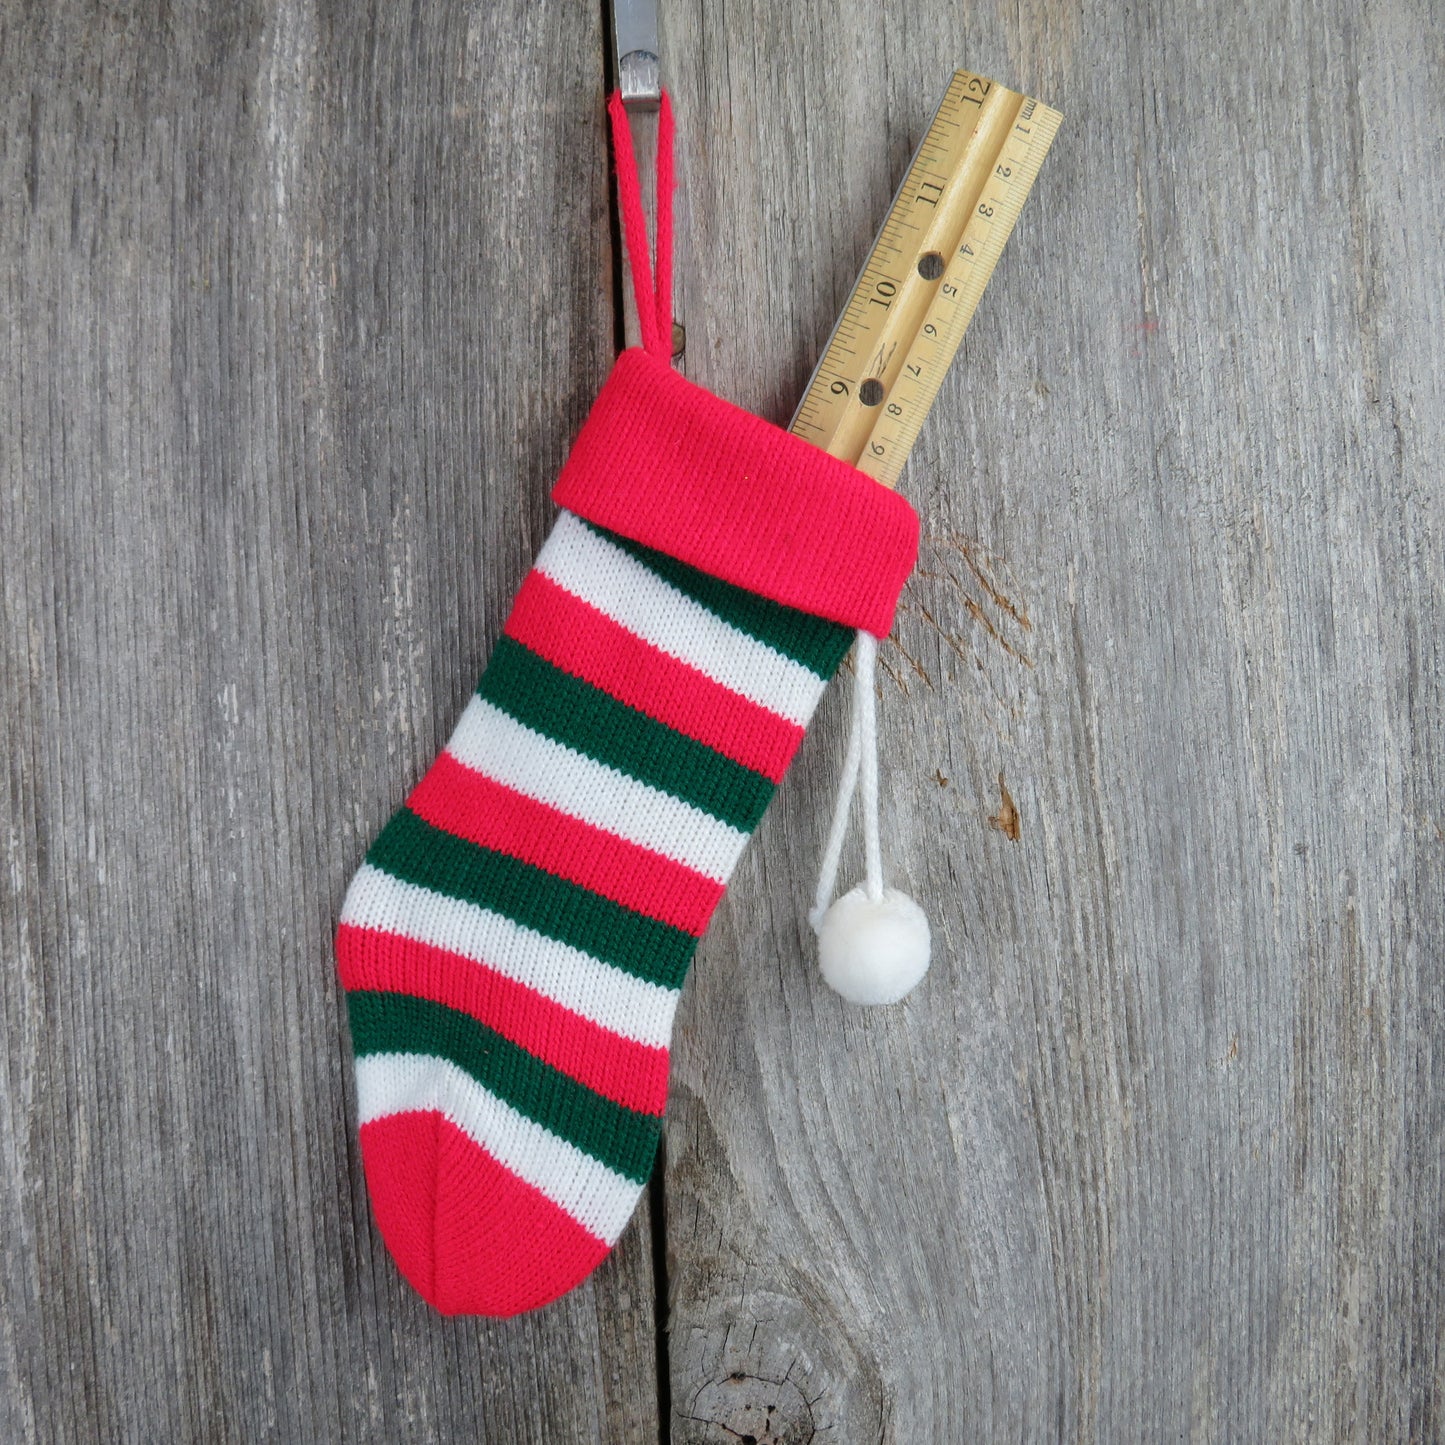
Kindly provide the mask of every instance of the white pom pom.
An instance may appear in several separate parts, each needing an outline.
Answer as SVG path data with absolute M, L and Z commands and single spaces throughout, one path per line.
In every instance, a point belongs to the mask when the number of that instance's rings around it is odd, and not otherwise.
M 897 889 L 884 889 L 881 899 L 873 900 L 861 885 L 833 902 L 816 922 L 820 965 L 825 981 L 845 999 L 863 1005 L 889 1004 L 903 998 L 924 977 L 930 962 L 930 932 L 927 917 L 915 901 Z

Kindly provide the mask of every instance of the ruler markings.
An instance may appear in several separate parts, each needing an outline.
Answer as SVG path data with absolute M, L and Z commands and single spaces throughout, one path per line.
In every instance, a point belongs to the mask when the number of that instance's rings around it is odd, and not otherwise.
M 955 74 L 907 170 L 796 413 L 792 429 L 811 433 L 826 450 L 851 462 L 886 485 L 895 484 L 1061 119 L 1055 111 L 962 70 Z M 943 262 L 938 274 L 920 274 L 919 261 L 933 253 Z

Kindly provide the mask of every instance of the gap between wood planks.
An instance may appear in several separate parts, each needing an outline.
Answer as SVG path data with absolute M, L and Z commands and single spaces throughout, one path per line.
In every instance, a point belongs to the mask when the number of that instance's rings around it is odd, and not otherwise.
M 671 1375 L 668 1336 L 668 1287 L 665 1184 L 666 1176 L 666 1136 L 660 1138 L 647 1193 L 652 1255 L 657 1416 L 659 1445 L 669 1445 L 672 1437 Z M 628 311 L 625 286 L 624 242 L 617 205 L 610 203 L 607 210 L 611 261 L 610 283 L 613 306 L 614 350 L 619 352 L 626 346 Z M 602 74 L 606 88 L 617 83 L 611 55 L 611 38 L 615 32 L 612 0 L 600 0 L 601 16 Z M 652 223 L 651 166 L 640 166 L 645 209 Z M 608 192 L 614 191 L 610 130 L 602 120 L 608 159 Z M 654 133 L 651 127 L 633 127 L 639 138 L 651 139 Z

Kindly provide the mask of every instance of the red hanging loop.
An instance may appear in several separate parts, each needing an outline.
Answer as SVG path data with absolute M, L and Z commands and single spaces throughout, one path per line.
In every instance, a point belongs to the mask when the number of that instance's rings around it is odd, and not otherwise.
M 645 216 L 629 120 L 620 91 L 614 92 L 609 102 L 623 228 L 630 262 L 633 290 L 644 349 L 659 359 L 670 361 L 672 353 L 672 261 L 674 169 L 674 127 L 670 98 L 664 89 L 660 102 L 655 200 L 656 226 L 656 282 L 649 258 Z

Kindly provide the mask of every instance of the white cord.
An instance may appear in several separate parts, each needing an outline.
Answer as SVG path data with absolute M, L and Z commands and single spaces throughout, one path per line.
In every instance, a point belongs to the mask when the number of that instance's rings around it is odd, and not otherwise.
M 863 824 L 867 895 L 875 902 L 883 899 L 883 885 L 879 823 L 877 732 L 875 680 L 878 639 L 861 629 L 856 637 L 854 686 L 849 738 L 830 829 L 819 872 L 813 907 L 808 918 L 816 933 L 834 897 L 838 870 L 853 800 L 861 774 L 863 790 Z
M 877 641 L 872 635 L 860 631 L 856 648 L 857 683 L 854 698 L 861 738 L 861 773 L 866 892 L 873 902 L 881 901 L 884 889 L 882 871 L 879 812 L 879 780 L 875 681 Z
M 898 890 L 884 887 L 879 827 L 879 768 L 875 684 L 878 638 L 860 630 L 856 636 L 852 709 L 847 751 L 809 921 L 818 939 L 818 965 L 825 981 L 845 999 L 865 1006 L 894 1003 L 909 993 L 928 971 L 931 955 L 931 934 L 926 915 L 915 901 Z M 865 883 L 833 900 L 841 854 L 860 777 L 862 782 L 863 838 L 866 867 Z

